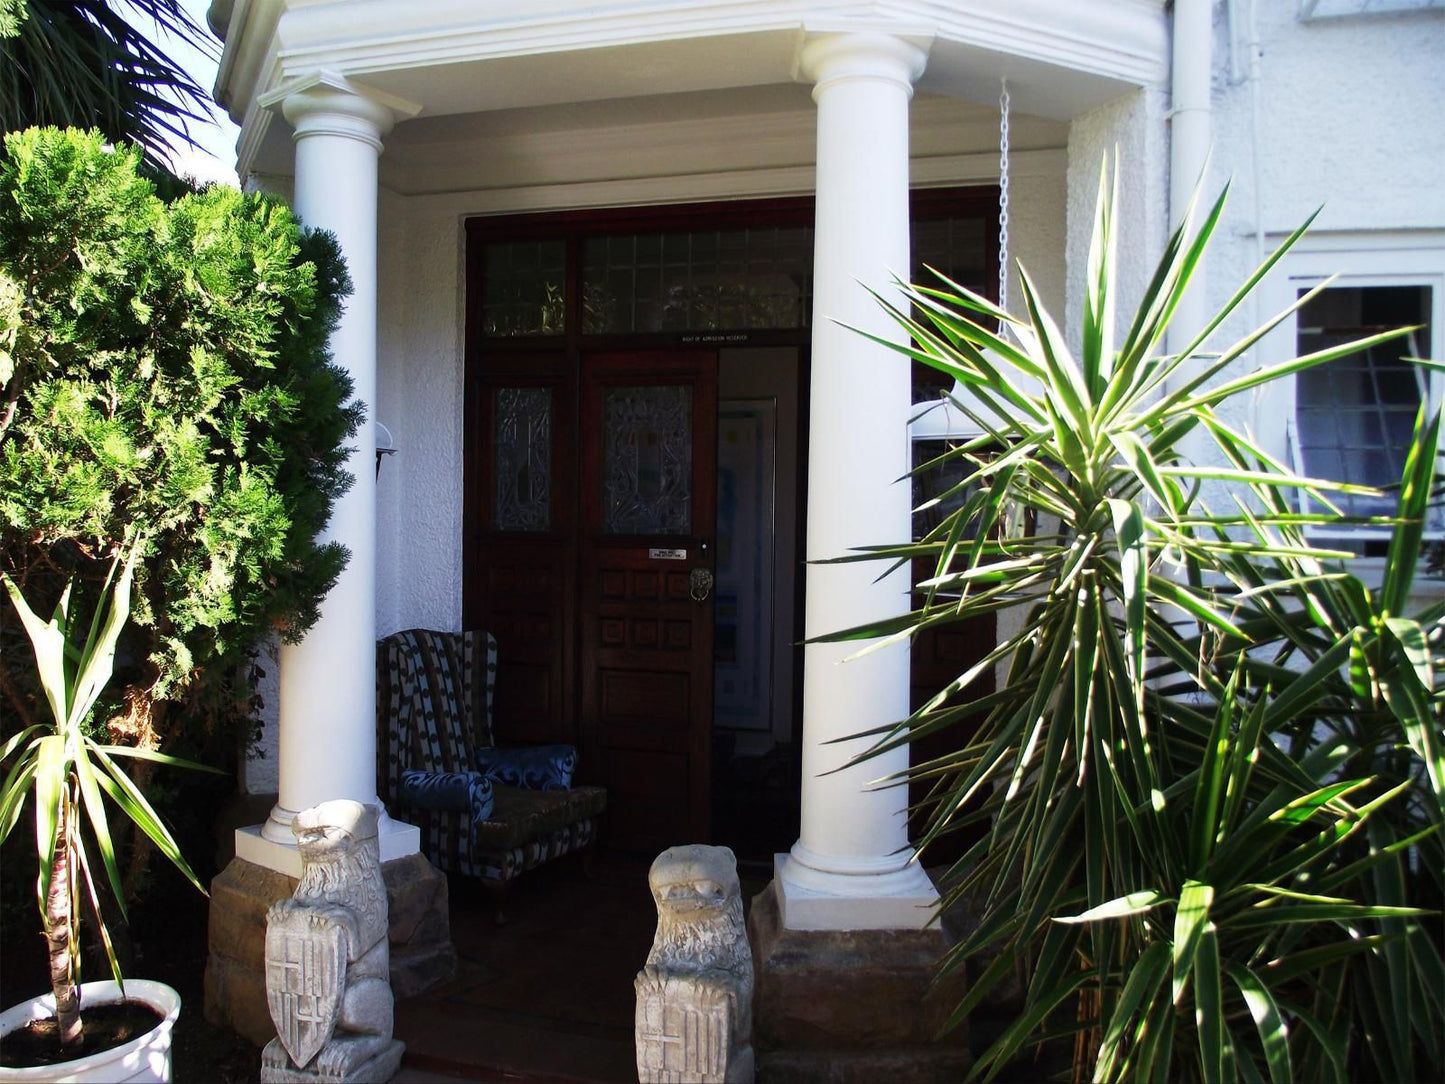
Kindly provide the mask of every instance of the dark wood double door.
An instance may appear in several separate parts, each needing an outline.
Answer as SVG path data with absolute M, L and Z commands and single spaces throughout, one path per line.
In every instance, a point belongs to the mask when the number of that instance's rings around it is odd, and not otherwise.
M 579 746 L 579 778 L 610 790 L 604 841 L 613 847 L 647 854 L 680 842 L 708 840 L 712 690 L 717 356 L 713 350 L 669 349 L 581 353 L 489 352 L 482 371 L 469 382 L 469 423 L 475 426 L 468 472 L 472 565 L 467 574 L 466 622 L 492 631 L 499 643 L 495 724 L 499 743 L 570 742 Z

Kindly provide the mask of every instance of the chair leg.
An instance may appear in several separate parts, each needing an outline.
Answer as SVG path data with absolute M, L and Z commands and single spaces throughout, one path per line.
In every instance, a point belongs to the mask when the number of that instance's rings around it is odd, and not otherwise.
M 507 923 L 505 908 L 511 885 L 511 880 L 494 880 L 488 879 L 484 883 L 492 900 L 494 923 L 499 926 Z

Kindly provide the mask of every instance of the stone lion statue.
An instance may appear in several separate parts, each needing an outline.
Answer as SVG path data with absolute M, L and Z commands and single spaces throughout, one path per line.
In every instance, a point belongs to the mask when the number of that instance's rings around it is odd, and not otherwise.
M 304 869 L 292 898 L 273 903 L 267 915 L 266 960 L 268 1002 L 279 1034 L 262 1052 L 262 1081 L 388 1079 L 399 1063 L 403 1045 L 392 1039 L 394 1003 L 389 981 L 388 910 L 386 890 L 380 866 L 376 807 L 349 800 L 334 800 L 297 813 L 292 826 Z
M 748 941 L 735 856 L 729 848 L 693 844 L 670 848 L 658 856 L 649 870 L 649 883 L 658 914 L 656 934 L 645 966 L 634 981 L 637 998 L 635 1028 L 639 1081 L 741 1082 L 754 1079 L 754 1058 L 751 1046 L 753 963 Z

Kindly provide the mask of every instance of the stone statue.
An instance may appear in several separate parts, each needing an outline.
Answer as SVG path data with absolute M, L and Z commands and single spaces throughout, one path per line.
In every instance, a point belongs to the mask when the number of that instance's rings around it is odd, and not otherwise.
M 398 1068 L 405 1044 L 393 1040 L 393 997 L 389 983 L 388 900 L 380 866 L 376 807 L 349 800 L 332 800 L 296 814 L 292 827 L 304 868 L 293 897 L 273 904 L 268 912 L 265 948 L 266 983 L 270 1012 L 278 1034 L 262 1051 L 262 1084 L 298 1082 L 385 1082 Z
M 752 1028 L 753 971 L 734 853 L 726 847 L 687 845 L 664 850 L 650 867 L 649 882 L 658 913 L 657 932 L 645 966 L 636 979 L 635 1039 L 639 1082 L 646 1084 L 673 1082 L 732 1084 L 754 1080 L 754 1055 L 750 1044 Z

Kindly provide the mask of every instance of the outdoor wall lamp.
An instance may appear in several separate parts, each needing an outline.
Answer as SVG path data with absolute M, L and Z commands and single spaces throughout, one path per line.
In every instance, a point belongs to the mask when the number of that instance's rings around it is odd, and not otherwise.
M 378 421 L 374 423 L 376 445 L 375 449 L 376 461 L 376 474 L 378 478 L 383 457 L 396 454 L 398 450 L 388 427 Z

